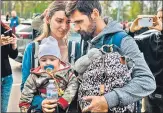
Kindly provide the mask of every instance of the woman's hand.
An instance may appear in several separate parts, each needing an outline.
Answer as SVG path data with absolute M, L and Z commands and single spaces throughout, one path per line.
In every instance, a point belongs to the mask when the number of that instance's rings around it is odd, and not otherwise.
M 135 32 L 141 29 L 142 27 L 138 25 L 138 20 L 141 18 L 136 18 L 133 22 L 130 27 L 130 32 Z
M 10 44 L 12 45 L 12 49 L 15 50 L 17 47 L 17 37 L 13 34 L 12 33 L 12 37 L 8 36 L 4 36 L 2 33 L 0 41 L 0 45 L 2 46 Z
M 13 37 L 11 42 L 12 46 L 12 48 L 14 51 L 17 47 L 17 38 L 13 33 L 12 35 Z
M 162 26 L 163 23 L 155 16 L 153 19 L 153 26 L 151 27 L 149 27 L 149 29 L 153 29 L 161 31 L 163 30 L 163 24 Z
M 4 36 L 3 34 L 1 35 L 0 44 L 2 46 L 7 45 L 11 43 L 12 41 L 12 37 L 8 36 Z
M 42 102 L 42 111 L 45 113 L 46 113 L 49 112 L 47 113 L 54 112 L 55 112 L 57 105 L 57 100 L 44 99 Z

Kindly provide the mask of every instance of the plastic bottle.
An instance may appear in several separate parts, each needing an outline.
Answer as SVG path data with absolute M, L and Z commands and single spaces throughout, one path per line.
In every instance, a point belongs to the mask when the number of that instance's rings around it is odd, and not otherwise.
M 54 83 L 54 80 L 49 80 L 49 83 L 46 89 L 47 93 L 47 99 L 54 99 L 58 100 L 58 90 Z

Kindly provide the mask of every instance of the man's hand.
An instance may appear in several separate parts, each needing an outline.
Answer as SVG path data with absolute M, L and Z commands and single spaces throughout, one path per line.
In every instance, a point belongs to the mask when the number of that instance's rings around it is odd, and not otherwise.
M 57 106 L 57 100 L 52 100 L 44 99 L 42 102 L 42 109 L 44 113 L 50 113 L 55 112 L 56 109 L 55 109 Z
M 109 107 L 107 102 L 104 96 L 86 96 L 88 97 L 83 97 L 84 100 L 92 103 L 81 111 L 84 112 L 89 112 L 87 111 L 96 112 L 104 112 L 102 113 L 107 112 L 108 112 Z

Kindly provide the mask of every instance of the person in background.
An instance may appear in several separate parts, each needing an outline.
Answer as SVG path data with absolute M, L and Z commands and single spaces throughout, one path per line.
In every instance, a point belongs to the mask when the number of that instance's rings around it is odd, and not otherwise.
M 10 20 L 9 19 L 9 12 L 7 12 L 6 17 L 6 21 Z
M 12 28 L 13 32 L 14 34 L 15 32 L 15 27 L 17 27 L 20 23 L 19 17 L 17 15 L 16 11 L 12 11 L 11 13 L 11 17 L 10 28 Z
M 4 36 L 4 32 L 10 29 L 9 26 L 8 26 L 1 21 L 1 37 L 0 41 L 1 51 L 1 112 L 7 112 L 8 103 L 10 95 L 12 85 L 13 81 L 12 72 L 9 60 L 9 57 L 13 59 L 15 59 L 16 58 L 18 54 L 17 45 L 17 39 L 15 35 L 12 35 L 12 37 L 8 36 Z
M 146 113 L 163 113 L 163 25 L 162 27 L 163 21 L 163 9 L 161 6 L 159 9 L 158 7 L 157 18 L 156 25 L 152 27 L 150 27 L 150 29 L 154 29 L 160 31 L 161 31 L 161 35 L 158 35 L 157 41 L 155 38 L 151 38 L 147 44 L 151 46 L 145 46 L 141 47 L 144 49 L 144 55 L 154 76 L 156 80 L 156 90 L 152 94 L 145 98 L 145 109 Z M 146 41 L 147 43 L 147 40 Z M 147 56 L 149 57 L 146 57 Z
M 136 18 L 133 22 L 130 27 L 129 32 L 128 34 L 132 36 L 133 37 L 136 35 L 138 35 L 150 29 L 153 29 L 161 31 L 163 34 L 163 25 L 162 27 L 163 21 L 163 16 L 162 18 L 163 9 L 161 6 L 159 9 L 158 7 L 157 14 L 153 19 L 154 22 L 152 27 L 144 27 L 138 26 L 138 22 L 140 18 Z

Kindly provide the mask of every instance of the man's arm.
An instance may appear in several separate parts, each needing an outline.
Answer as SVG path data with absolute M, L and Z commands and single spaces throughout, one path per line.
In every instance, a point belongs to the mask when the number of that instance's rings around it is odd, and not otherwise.
M 126 55 L 134 60 L 135 64 L 132 75 L 132 80 L 122 88 L 116 88 L 112 91 L 104 95 L 110 108 L 117 106 L 117 105 L 122 106 L 126 105 L 131 104 L 139 100 L 143 97 L 147 96 L 153 92 L 156 88 L 156 86 L 155 79 L 146 62 L 143 55 L 138 48 L 137 44 L 136 43 L 133 38 L 128 36 L 123 39 L 121 43 L 121 48 L 125 55 Z

